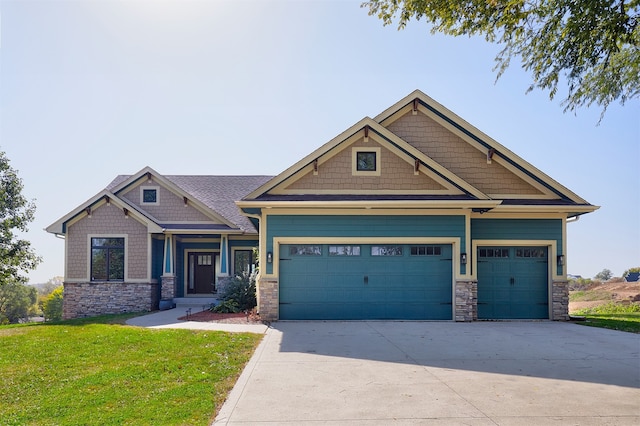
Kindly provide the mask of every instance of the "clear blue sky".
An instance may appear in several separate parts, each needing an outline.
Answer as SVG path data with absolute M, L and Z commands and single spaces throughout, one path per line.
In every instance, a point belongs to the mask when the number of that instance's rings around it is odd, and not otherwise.
M 418 88 L 601 209 L 568 226 L 568 272 L 589 277 L 607 267 L 619 276 L 623 270 L 640 264 L 640 101 L 611 106 L 600 126 L 598 107 L 565 114 L 559 100 L 550 101 L 546 92 L 525 93 L 530 79 L 516 64 L 494 85 L 493 59 L 500 47 L 475 39 L 431 35 L 425 23 L 413 22 L 403 32 L 386 26 L 359 7 L 361 1 L 199 1 L 185 2 L 117 1 L 1 1 L 0 145 L 23 180 L 25 196 L 36 201 L 38 213 L 26 236 L 45 262 L 29 276 L 33 284 L 63 273 L 64 242 L 42 230 L 105 187 L 117 174 L 131 174 L 148 165 L 163 174 L 277 174 L 365 116 L 374 116 Z

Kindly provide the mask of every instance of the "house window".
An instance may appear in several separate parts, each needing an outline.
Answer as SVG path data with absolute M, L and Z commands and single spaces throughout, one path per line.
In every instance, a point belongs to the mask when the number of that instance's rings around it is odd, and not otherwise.
M 240 274 L 244 272 L 248 272 L 249 273 L 253 271 L 254 260 L 253 255 L 253 250 L 234 250 L 234 274 Z
M 293 245 L 289 247 L 289 254 L 293 256 L 322 256 L 322 247 L 319 245 Z
M 358 176 L 358 175 L 365 176 L 380 176 L 380 148 L 375 147 L 371 148 L 355 147 L 352 150 L 352 174 Z
M 371 246 L 371 256 L 403 256 L 403 246 L 398 246 L 386 245 L 384 246 Z
M 342 246 L 329 246 L 329 256 L 360 256 L 360 246 L 340 245 Z
M 441 246 L 411 246 L 411 256 L 441 256 Z
M 197 258 L 197 265 L 200 266 L 208 266 L 212 265 L 212 255 L 198 255 Z
M 140 192 L 141 204 L 148 205 L 157 205 L 159 202 L 159 187 L 152 187 L 142 186 Z
M 123 238 L 91 238 L 91 281 L 124 281 L 124 276 L 125 243 Z
M 363 152 L 357 152 L 357 168 L 356 166 L 357 171 L 376 171 L 376 152 L 361 151 Z

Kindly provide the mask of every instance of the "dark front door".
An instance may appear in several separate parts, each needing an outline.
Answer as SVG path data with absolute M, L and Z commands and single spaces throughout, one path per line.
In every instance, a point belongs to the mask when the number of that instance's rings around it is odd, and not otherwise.
M 189 267 L 187 291 L 188 294 L 210 294 L 215 292 L 215 277 L 214 273 L 215 261 L 215 254 L 210 252 L 197 252 L 193 253 L 189 253 L 189 258 L 188 263 Z

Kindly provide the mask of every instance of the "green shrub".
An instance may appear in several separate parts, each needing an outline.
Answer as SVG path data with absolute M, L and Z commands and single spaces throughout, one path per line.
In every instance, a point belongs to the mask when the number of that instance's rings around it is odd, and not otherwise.
M 578 315 L 594 315 L 619 314 L 636 313 L 640 313 L 640 303 L 631 303 L 625 304 L 612 302 L 606 303 L 608 304 L 600 305 L 595 307 L 582 309 L 575 312 L 574 313 Z
M 241 312 L 237 303 L 235 300 L 225 300 L 227 301 L 223 301 L 219 304 L 211 308 L 212 313 L 213 312 L 220 313 L 236 313 Z
M 63 287 L 59 286 L 54 290 L 43 300 L 42 305 L 42 311 L 46 322 L 47 321 L 58 321 L 62 320 L 63 308 Z
M 225 286 L 220 297 L 221 303 L 211 310 L 215 312 L 242 312 L 251 310 L 257 305 L 256 296 L 256 273 L 243 272 L 230 280 Z M 235 311 L 228 309 L 236 309 Z

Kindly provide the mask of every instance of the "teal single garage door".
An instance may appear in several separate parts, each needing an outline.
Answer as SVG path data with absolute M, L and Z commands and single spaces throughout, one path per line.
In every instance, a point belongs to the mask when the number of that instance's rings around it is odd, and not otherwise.
M 312 244 L 308 245 L 284 245 L 280 247 L 279 272 L 280 320 L 352 320 L 375 319 L 433 320 L 452 320 L 452 245 L 369 245 L 347 244 L 335 245 Z
M 549 319 L 548 290 L 548 247 L 479 247 L 477 255 L 478 299 L 478 319 Z

